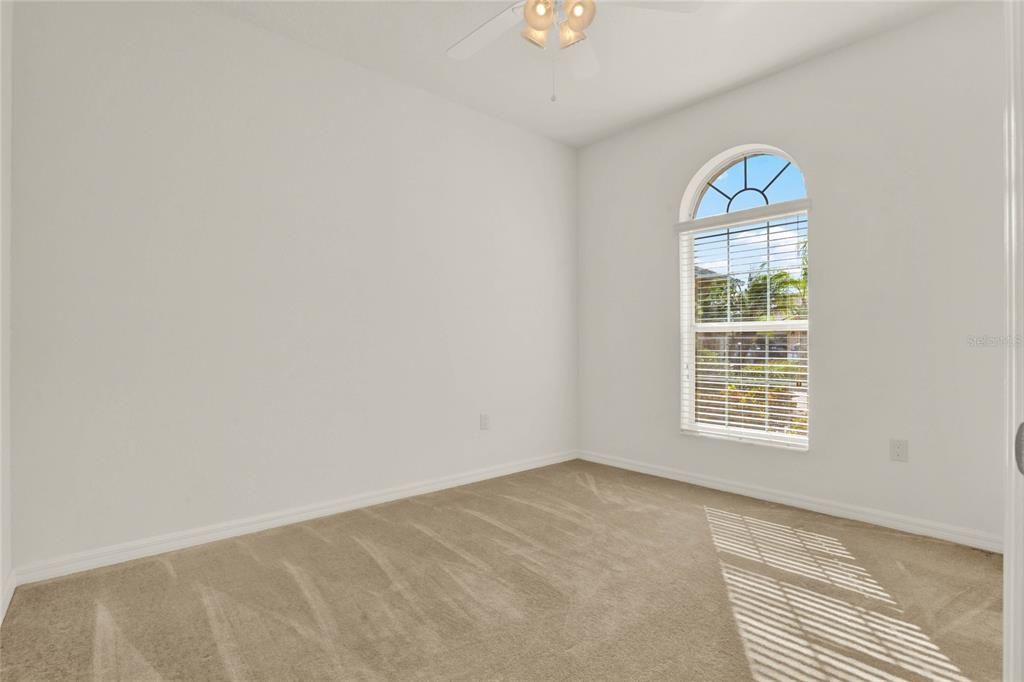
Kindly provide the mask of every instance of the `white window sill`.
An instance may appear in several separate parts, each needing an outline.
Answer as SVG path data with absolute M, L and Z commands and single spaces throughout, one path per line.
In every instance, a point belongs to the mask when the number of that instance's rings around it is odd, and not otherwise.
M 726 431 L 704 428 L 680 427 L 680 433 L 685 436 L 694 436 L 734 442 L 793 451 L 809 451 L 808 440 L 796 438 L 786 441 L 772 440 L 760 437 L 754 431 L 750 436 L 736 430 Z

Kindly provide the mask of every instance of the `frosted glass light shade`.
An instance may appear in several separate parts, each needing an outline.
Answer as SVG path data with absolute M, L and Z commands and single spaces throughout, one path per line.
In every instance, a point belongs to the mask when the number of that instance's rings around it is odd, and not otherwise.
M 550 27 L 554 21 L 555 17 L 554 5 L 553 0 L 527 0 L 523 10 L 526 23 L 529 27 L 538 31 L 543 31 Z
M 570 26 L 568 20 L 559 23 L 559 42 L 562 49 L 569 47 L 585 39 L 587 35 L 582 31 L 574 31 Z
M 547 30 L 540 30 L 527 26 L 522 31 L 521 36 L 528 41 L 541 48 L 544 48 L 546 44 Z
M 595 0 L 567 0 L 564 9 L 566 18 L 565 21 L 573 31 L 579 33 L 584 31 L 593 21 L 596 15 L 596 5 Z

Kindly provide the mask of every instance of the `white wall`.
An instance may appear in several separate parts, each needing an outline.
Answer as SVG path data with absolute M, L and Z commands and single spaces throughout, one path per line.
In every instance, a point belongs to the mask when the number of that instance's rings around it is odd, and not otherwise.
M 999 336 L 1003 330 L 1000 10 L 994 5 L 957 8 L 591 145 L 578 153 L 194 5 L 33 3 L 17 6 L 14 66 L 13 400 L 14 560 L 19 569 L 121 543 L 581 448 L 646 466 L 942 524 L 982 544 L 999 535 L 1003 348 L 970 346 L 969 336 Z M 683 190 L 700 165 L 726 147 L 755 142 L 779 146 L 798 159 L 812 195 L 812 433 L 809 453 L 714 441 L 678 433 L 678 280 L 675 223 Z M 886 443 L 890 436 L 910 439 L 910 465 L 889 464 Z M 480 433 L 476 415 L 490 412 L 494 430 Z
M 1002 127 L 1003 67 L 1001 8 L 994 2 L 944 10 L 916 24 L 851 47 L 586 147 L 579 159 L 580 437 L 582 449 L 747 489 L 754 487 L 798 497 L 919 520 L 953 537 L 998 547 L 1002 510 L 1004 346 L 972 347 L 968 337 L 1004 334 Z M 811 380 L 810 451 L 796 452 L 685 435 L 679 432 L 678 251 L 674 228 L 684 190 L 698 169 L 718 152 L 743 143 L 772 144 L 790 153 L 803 169 L 810 191 Z M 888 461 L 888 438 L 909 438 L 910 464 L 898 465 Z
M 17 5 L 15 56 L 13 394 L 14 555 L 17 567 L 123 542 L 569 450 L 575 445 L 575 228 L 574 151 L 194 5 L 34 3 Z M 478 413 L 490 412 L 492 431 L 478 431 Z

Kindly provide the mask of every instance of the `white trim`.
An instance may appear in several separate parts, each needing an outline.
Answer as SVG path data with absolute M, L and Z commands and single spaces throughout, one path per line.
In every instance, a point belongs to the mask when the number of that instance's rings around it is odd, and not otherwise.
M 717 478 L 590 451 L 558 453 L 396 487 L 322 503 L 95 549 L 33 563 L 17 568 L 5 583 L 6 588 L 1 596 L 5 611 L 17 586 L 111 565 L 312 519 L 498 477 L 579 458 L 588 461 L 799 508 L 953 542 L 993 552 L 1002 551 L 1002 538 L 974 530 L 847 504 Z
M 733 426 L 719 426 L 698 422 L 694 422 L 681 427 L 680 431 L 683 435 L 707 437 L 722 440 L 782 448 L 788 450 L 809 451 L 809 440 L 807 436 L 795 436 L 788 434 L 759 431 Z
M 2 581 L 3 589 L 0 595 L 0 624 L 2 624 L 6 615 L 16 587 L 16 578 L 13 570 L 10 575 L 4 576 Z
M 325 516 L 463 485 L 567 461 L 577 457 L 574 452 L 562 452 L 452 475 L 439 477 L 368 493 L 359 494 L 334 500 L 172 533 L 84 551 L 16 567 L 10 584 L 21 585 L 181 549 Z
M 1016 468 L 1014 445 L 1016 428 L 1024 419 L 1024 350 L 1021 346 L 1021 339 L 1024 334 L 1024 315 L 1020 312 L 1024 294 L 1024 70 L 1021 66 L 1024 58 L 1024 9 L 1019 2 L 1005 2 L 1007 80 L 1005 130 L 1006 159 L 1005 246 L 1008 314 L 1006 320 L 1007 337 L 1014 341 L 1007 345 L 1006 423 L 1003 430 L 1007 438 L 1005 450 L 1005 534 L 1003 614 L 1003 679 L 1008 680 L 1024 680 L 1024 553 L 1024 480 Z
M 711 229 L 725 228 L 763 222 L 808 212 L 810 208 L 810 200 L 805 198 L 737 211 L 732 213 L 728 213 L 683 221 L 676 224 L 675 229 L 679 232 L 693 232 Z
M 683 482 L 812 511 L 948 541 L 992 552 L 1002 552 L 1002 537 L 974 530 L 835 501 L 737 482 L 605 454 L 587 451 L 581 451 L 579 457 L 587 461 Z
M 727 332 L 732 331 L 736 332 L 749 331 L 808 331 L 808 320 L 778 320 L 780 321 L 728 322 L 697 322 L 692 325 L 696 332 L 711 332 L 720 331 Z
M 11 559 L 12 553 L 12 507 L 10 399 L 10 387 L 11 237 L 11 132 L 13 119 L 11 115 L 12 85 L 13 3 L 4 1 L 0 7 L 0 116 L 0 159 L 6 159 L 6 163 L 0 162 L 0 215 L 0 623 L 2 623 L 15 588 Z

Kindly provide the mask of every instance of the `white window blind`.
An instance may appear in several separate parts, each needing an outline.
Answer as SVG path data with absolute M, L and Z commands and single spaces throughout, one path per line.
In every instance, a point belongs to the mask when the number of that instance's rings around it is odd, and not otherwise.
M 806 448 L 808 428 L 808 341 L 807 215 L 805 207 L 786 215 L 750 215 L 745 222 L 741 213 L 718 219 L 722 226 L 701 229 L 708 221 L 692 221 L 690 230 L 685 223 L 679 236 L 681 287 L 681 427 L 708 434 Z

